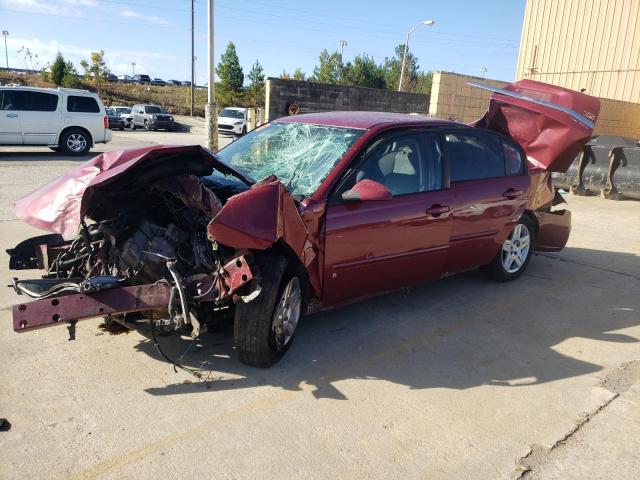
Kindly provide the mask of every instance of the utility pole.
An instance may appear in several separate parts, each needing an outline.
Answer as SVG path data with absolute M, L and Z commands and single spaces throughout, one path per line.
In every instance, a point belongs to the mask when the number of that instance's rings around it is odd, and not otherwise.
M 343 51 L 345 46 L 347 46 L 347 41 L 343 40 L 339 40 L 337 43 L 340 48 L 341 59 L 343 56 Z
M 2 35 L 4 36 L 5 52 L 6 62 L 6 66 L 7 70 L 9 68 L 8 57 L 7 41 L 7 37 L 9 34 L 10 33 L 6 30 L 2 30 Z
M 482 78 L 484 78 L 485 77 L 488 70 L 487 68 L 483 66 L 480 70 L 481 70 Z
M 136 64 L 135 62 L 131 62 L 132 70 L 132 76 L 135 75 L 135 68 Z
M 205 110 L 205 117 L 207 140 L 207 148 L 213 152 L 217 152 L 218 148 L 218 124 L 217 107 L 215 97 L 215 66 L 214 43 L 214 0 L 208 0 L 208 91 L 207 104 Z
M 194 116 L 194 93 L 195 73 L 194 69 L 195 67 L 195 63 L 194 56 L 195 58 L 194 49 L 194 6 L 195 0 L 191 0 L 191 79 L 190 102 L 190 116 Z

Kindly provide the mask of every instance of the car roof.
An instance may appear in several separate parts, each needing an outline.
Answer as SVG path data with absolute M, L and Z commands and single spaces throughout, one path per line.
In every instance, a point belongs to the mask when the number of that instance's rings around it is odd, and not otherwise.
M 54 93 L 64 93 L 76 95 L 86 95 L 95 96 L 96 94 L 88 90 L 82 89 L 76 89 L 59 87 L 57 88 L 40 87 L 21 85 L 8 85 L 4 86 L 0 86 L 0 88 L 5 89 L 10 89 L 30 91 L 38 91 Z
M 402 125 L 421 125 L 428 126 L 451 125 L 459 126 L 461 123 L 450 121 L 431 118 L 421 115 L 384 112 L 358 111 L 334 111 L 328 112 L 304 114 L 284 117 L 274 120 L 274 123 L 303 123 L 321 125 L 346 127 L 360 129 L 368 129 L 378 125 L 392 124 L 397 126 Z
M 224 110 L 229 110 L 244 111 L 248 109 L 244 107 L 243 107 L 225 107 Z

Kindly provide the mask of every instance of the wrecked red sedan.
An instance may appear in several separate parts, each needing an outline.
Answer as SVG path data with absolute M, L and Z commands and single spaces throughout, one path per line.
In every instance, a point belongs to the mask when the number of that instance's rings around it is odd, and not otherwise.
M 200 147 L 162 146 L 102 154 L 15 203 L 15 214 L 25 222 L 53 233 L 24 241 L 9 252 L 11 269 L 45 269 L 43 278 L 12 281 L 17 293 L 37 299 L 13 307 L 14 329 L 19 332 L 57 324 L 68 324 L 72 333 L 78 320 L 100 316 L 127 326 L 148 322 L 155 342 L 157 333 L 175 332 L 196 337 L 220 317 L 233 315 L 235 345 L 242 362 L 261 367 L 270 366 L 288 350 L 302 314 L 479 267 L 497 281 L 515 280 L 526 269 L 534 250 L 561 251 L 570 233 L 570 211 L 553 208 L 563 200 L 552 189 L 549 171 L 565 170 L 590 137 L 600 107 L 597 100 L 583 94 L 535 82 L 521 81 L 493 93 L 487 114 L 473 126 L 409 115 L 366 112 L 333 112 L 280 118 L 235 141 L 216 155 Z

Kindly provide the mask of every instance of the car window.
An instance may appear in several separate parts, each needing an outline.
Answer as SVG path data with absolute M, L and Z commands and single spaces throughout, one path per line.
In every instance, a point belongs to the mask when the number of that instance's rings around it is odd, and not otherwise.
M 70 95 L 67 100 L 67 111 L 71 112 L 88 113 L 100 113 L 100 108 L 95 98 L 91 97 L 79 96 Z
M 524 157 L 520 150 L 516 147 L 504 141 L 503 142 L 503 147 L 505 162 L 505 170 L 507 176 L 512 176 L 521 175 L 523 172 L 525 161 Z
M 5 90 L 0 101 L 0 110 L 36 111 L 51 112 L 57 110 L 58 100 L 58 95 L 41 92 L 19 91 L 15 91 Z
M 438 135 L 421 133 L 409 134 L 404 133 L 380 138 L 370 145 L 364 153 L 364 157 L 354 169 L 350 176 L 337 190 L 332 199 L 332 203 L 336 202 L 341 203 L 341 196 L 343 192 L 350 189 L 358 182 L 365 179 L 374 180 L 386 186 L 393 196 L 397 196 L 442 189 L 442 153 Z
M 493 135 L 462 132 L 450 132 L 445 135 L 445 141 L 449 158 L 451 182 L 501 177 L 505 175 L 505 165 L 502 147 L 502 143 L 499 138 Z
M 163 113 L 162 109 L 160 107 L 156 106 L 146 106 L 145 109 L 146 113 L 155 114 Z

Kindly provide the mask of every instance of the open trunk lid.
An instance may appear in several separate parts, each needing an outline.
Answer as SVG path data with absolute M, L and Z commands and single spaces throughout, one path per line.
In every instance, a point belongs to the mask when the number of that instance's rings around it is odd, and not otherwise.
M 591 137 L 600 109 L 600 103 L 598 99 L 582 93 L 556 86 L 530 80 L 522 80 L 507 85 L 502 89 L 476 83 L 469 84 L 492 92 L 488 112 L 473 126 L 494 130 L 509 136 L 522 146 L 532 167 L 553 172 L 565 172 Z

